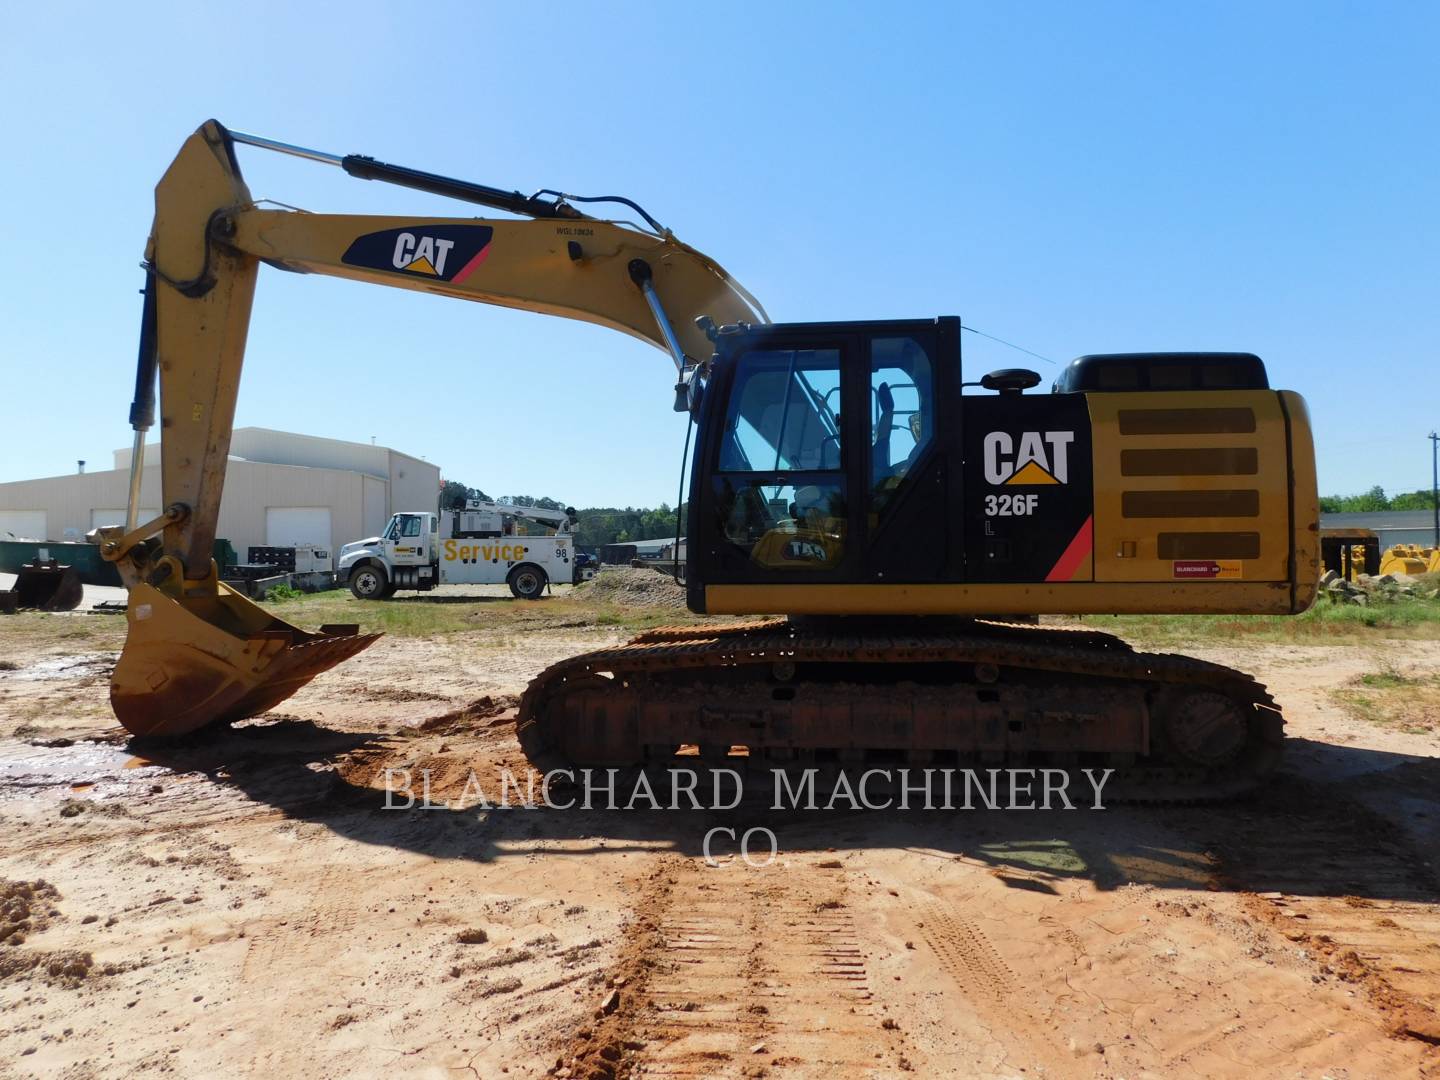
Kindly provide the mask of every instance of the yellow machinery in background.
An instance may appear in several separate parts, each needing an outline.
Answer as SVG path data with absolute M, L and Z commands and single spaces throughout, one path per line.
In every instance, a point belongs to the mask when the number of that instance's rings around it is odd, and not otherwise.
M 1440 573 L 1440 548 L 1434 548 L 1403 544 L 1392 546 L 1382 554 L 1379 570 L 1381 574 L 1392 574 L 1401 573 L 1413 576 L 1428 573 Z

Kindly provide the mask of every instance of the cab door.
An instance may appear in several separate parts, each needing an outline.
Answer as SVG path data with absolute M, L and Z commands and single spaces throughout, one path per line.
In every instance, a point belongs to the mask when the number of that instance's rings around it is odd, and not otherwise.
M 788 326 L 752 334 L 720 363 L 707 393 L 704 444 L 697 455 L 694 481 L 699 508 L 690 516 L 702 575 L 692 578 L 692 590 L 702 583 L 824 584 L 855 580 L 859 573 L 863 511 L 851 495 L 864 433 L 862 388 L 856 374 L 863 339 L 848 326 Z
M 952 508 L 960 504 L 962 471 L 959 456 L 959 320 L 943 318 L 925 322 L 909 322 L 875 326 L 866 336 L 859 373 L 865 400 L 865 433 L 855 484 L 863 494 L 866 536 L 862 580 L 873 583 L 899 583 L 963 579 L 963 551 Z

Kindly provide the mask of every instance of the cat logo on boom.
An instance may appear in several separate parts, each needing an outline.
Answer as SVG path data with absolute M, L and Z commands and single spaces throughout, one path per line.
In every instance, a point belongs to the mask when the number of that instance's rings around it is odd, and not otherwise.
M 455 241 L 426 235 L 417 236 L 410 232 L 400 232 L 397 237 L 392 262 L 396 269 L 428 274 L 443 278 L 447 258 Z
M 1068 483 L 1068 451 L 1075 438 L 1074 431 L 1021 432 L 1018 438 L 1006 431 L 993 431 L 985 435 L 983 442 L 984 470 L 986 482 L 991 485 L 1062 485 Z
M 428 225 L 424 227 L 391 229 L 365 234 L 355 239 L 341 258 L 345 264 L 456 283 L 464 282 L 489 256 L 493 229 L 488 226 L 453 225 Z

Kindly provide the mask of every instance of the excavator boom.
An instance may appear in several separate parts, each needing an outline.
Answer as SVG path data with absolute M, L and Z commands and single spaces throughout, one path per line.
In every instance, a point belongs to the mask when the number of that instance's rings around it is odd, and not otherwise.
M 353 156 L 342 158 L 230 132 L 212 120 L 191 135 L 156 188 L 155 218 L 146 252 L 147 284 L 132 421 L 136 438 L 127 526 L 97 530 L 96 537 L 130 589 L 130 633 L 112 682 L 112 701 L 122 722 L 135 734 L 176 734 L 271 707 L 320 672 L 373 641 L 344 626 L 312 635 L 273 617 L 221 584 L 211 557 L 256 279 L 261 261 L 283 270 L 321 274 L 588 321 L 640 338 L 672 355 L 679 390 L 712 353 L 697 319 L 704 315 L 720 324 L 766 322 L 764 311 L 716 262 L 677 240 L 629 200 L 616 199 L 645 219 L 647 228 L 587 217 L 556 192 L 526 196 Z M 529 215 L 528 220 L 332 215 L 258 208 L 242 178 L 234 150 L 237 140 L 334 164 L 361 178 L 387 181 Z M 135 515 L 145 430 L 153 423 L 156 372 L 161 418 L 163 516 L 140 524 Z

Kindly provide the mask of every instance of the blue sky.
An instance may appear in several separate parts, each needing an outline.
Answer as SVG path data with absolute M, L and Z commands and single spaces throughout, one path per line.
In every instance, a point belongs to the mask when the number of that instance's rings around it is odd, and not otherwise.
M 71 472 L 78 457 L 108 468 L 111 449 L 126 445 L 143 254 L 153 185 L 186 135 L 211 115 L 235 128 L 340 153 L 358 153 L 505 187 L 628 194 L 742 280 L 780 321 L 950 315 L 1062 362 L 1087 351 L 1251 349 L 1268 361 L 1273 384 L 1302 391 L 1312 405 L 1324 492 L 1429 486 L 1429 432 L 1440 419 L 1440 81 L 1434 76 L 1440 8 L 1432 4 L 1058 4 L 414 4 L 336 4 L 11 5 L 0 41 L 0 109 L 6 146 L 0 233 L 0 358 L 6 419 L 0 481 Z M 684 423 L 670 411 L 670 363 L 660 352 L 600 328 L 415 294 L 262 270 L 236 422 L 391 445 L 440 463 L 446 474 L 498 494 L 549 494 L 583 505 L 673 502 Z M 252 193 L 323 212 L 465 215 L 468 208 L 258 151 L 241 152 Z M 967 369 L 1045 364 L 967 334 Z M 442 392 L 395 386 L 396 369 L 434 376 Z

